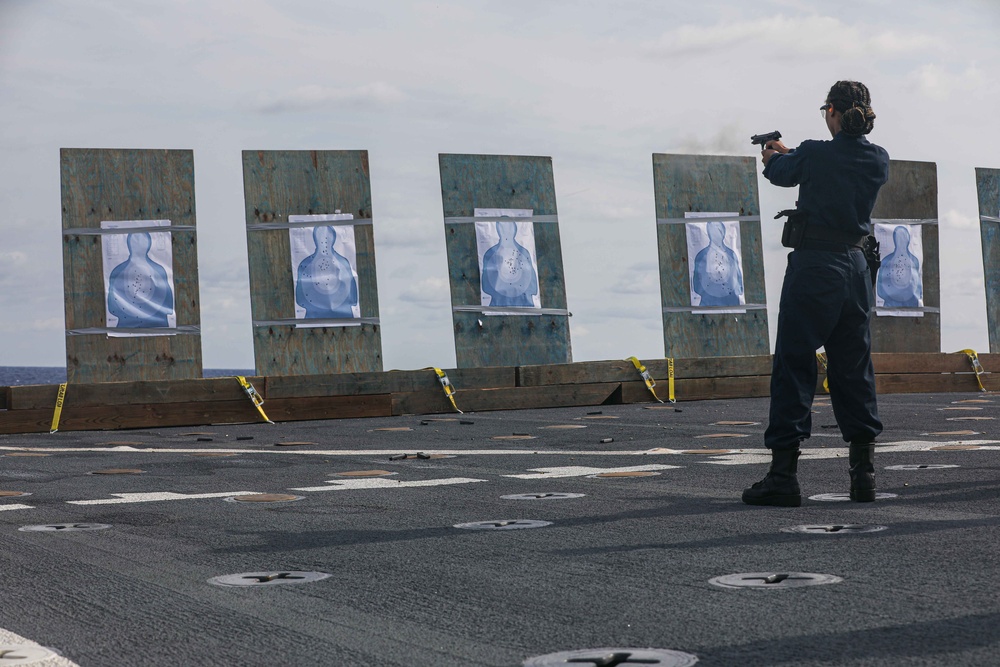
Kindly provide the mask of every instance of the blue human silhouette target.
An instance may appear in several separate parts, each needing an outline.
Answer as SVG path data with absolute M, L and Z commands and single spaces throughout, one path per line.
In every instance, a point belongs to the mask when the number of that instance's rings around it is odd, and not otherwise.
M 109 336 L 155 335 L 155 332 L 128 331 L 139 329 L 176 329 L 175 298 L 171 236 L 169 232 L 149 231 L 150 227 L 169 227 L 170 220 L 141 220 L 137 221 L 101 221 L 102 229 L 122 229 L 121 233 L 102 233 L 102 258 L 104 278 L 107 328 L 121 331 L 109 332 Z
M 289 233 L 295 300 L 295 317 L 300 320 L 359 319 L 360 315 L 355 233 L 353 225 L 328 225 L 318 224 L 314 226 L 291 227 Z M 354 219 L 352 214 L 334 214 L 289 216 L 289 222 L 331 222 Z M 348 322 L 338 324 L 347 327 L 353 324 Z M 296 326 L 310 326 L 307 321 Z
M 923 294 L 923 252 L 921 226 L 916 224 L 878 223 L 874 225 L 876 238 L 880 244 L 881 266 L 878 272 L 876 284 L 876 300 L 877 314 L 885 316 L 922 316 L 924 303 Z
M 496 217 L 496 220 L 475 222 L 481 281 L 481 306 L 541 309 L 538 275 L 538 270 L 533 223 L 529 221 L 519 222 L 513 218 L 532 216 L 532 209 L 484 209 L 477 208 L 474 213 L 475 217 Z M 485 311 L 486 315 L 505 314 L 497 311 Z
M 740 229 L 739 221 L 713 220 L 703 222 L 690 222 L 685 224 L 687 238 L 690 293 L 692 308 L 712 308 L 711 312 L 745 312 L 745 297 Z M 739 216 L 734 213 L 703 213 L 687 212 L 685 218 Z

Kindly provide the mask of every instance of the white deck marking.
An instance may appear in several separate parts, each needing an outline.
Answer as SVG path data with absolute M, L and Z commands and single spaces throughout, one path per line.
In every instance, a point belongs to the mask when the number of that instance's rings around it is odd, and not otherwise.
M 327 457 L 358 457 L 389 456 L 401 453 L 401 449 L 353 450 L 338 449 L 322 450 L 298 450 L 159 448 L 154 447 L 138 448 L 126 446 L 112 448 L 104 447 L 85 448 L 69 447 L 65 448 L 0 446 L 0 451 L 53 453 L 58 452 L 143 453 L 168 454 L 221 453 L 231 454 L 320 456 Z M 595 457 L 684 456 L 688 459 L 694 448 L 671 448 L 662 447 L 640 450 L 556 450 L 534 449 L 420 449 L 424 453 L 463 456 L 518 456 Z M 943 440 L 913 440 L 879 443 L 876 448 L 877 453 L 928 451 L 935 447 L 961 445 L 974 445 L 983 450 L 1000 450 L 1000 440 L 975 440 L 969 439 Z M 700 459 L 696 463 L 722 465 L 739 465 L 763 463 L 770 460 L 770 451 L 761 448 L 731 449 L 729 454 L 709 456 L 709 460 Z M 808 447 L 803 449 L 802 459 L 822 459 L 846 456 L 847 447 L 816 448 Z
M 375 450 L 353 449 L 321 450 L 317 449 L 303 450 L 292 450 L 200 448 L 171 448 L 97 447 L 93 448 L 81 447 L 32 447 L 0 446 L 0 451 L 59 453 L 60 452 L 77 453 L 83 452 L 120 453 L 172 453 L 181 454 L 214 453 L 268 455 L 339 456 L 389 456 L 418 450 L 414 446 Z M 428 454 L 469 455 L 546 455 L 593 456 L 642 455 L 652 450 L 545 450 L 536 448 L 528 449 L 439 449 L 419 448 L 420 452 Z M 683 450 L 663 450 L 679 452 Z
M 903 441 L 881 444 L 876 444 L 875 455 L 903 452 L 928 451 L 933 447 L 947 445 L 972 445 L 979 446 L 984 450 L 998 450 L 1000 447 L 990 446 L 1000 442 L 996 440 L 961 440 L 945 442 L 913 441 Z M 769 450 L 763 449 L 737 449 L 728 454 L 712 456 L 710 461 L 704 461 L 704 463 L 720 465 L 742 465 L 764 463 L 770 462 L 771 458 Z M 819 449 L 806 447 L 802 449 L 800 460 L 813 460 L 839 458 L 846 458 L 850 452 L 848 447 L 825 448 Z
M 6 504 L 4 505 L 0 505 L 0 511 L 22 510 L 25 509 L 31 509 L 35 508 L 32 506 L 21 504 Z
M 38 643 L 7 630 L 0 628 L 0 644 L 5 648 L 16 647 L 20 647 L 37 652 L 41 646 Z M 20 663 L 21 664 L 29 664 L 33 667 L 79 667 L 78 664 L 62 656 L 53 653 L 47 657 L 42 657 L 42 659 L 30 662 Z M 15 654 L 9 654 L 9 658 L 13 663 Z M 27 656 L 27 652 L 23 655 Z
M 236 491 L 232 492 L 187 494 L 168 492 L 124 493 L 111 494 L 117 498 L 109 499 L 68 501 L 68 504 L 83 505 L 100 505 L 123 504 L 166 501 L 217 498 L 245 495 L 259 495 L 260 492 L 244 491 Z
M 576 477 L 592 475 L 602 473 L 655 471 L 681 468 L 682 466 L 665 465 L 653 464 L 649 465 L 609 468 L 574 466 L 531 469 L 533 473 L 525 474 L 503 475 L 505 477 L 523 479 L 546 479 Z
M 324 486 L 306 487 L 295 487 L 288 490 L 308 492 L 373 489 L 390 489 L 424 487 L 463 484 L 481 482 L 486 482 L 487 480 L 471 478 L 448 478 L 411 481 L 401 481 L 383 478 L 365 478 L 361 479 L 329 480 Z

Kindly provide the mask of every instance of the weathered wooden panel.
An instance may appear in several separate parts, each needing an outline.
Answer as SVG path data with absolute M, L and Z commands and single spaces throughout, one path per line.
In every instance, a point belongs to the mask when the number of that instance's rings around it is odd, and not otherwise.
M 473 217 L 475 208 L 509 208 L 532 209 L 534 216 L 553 216 L 557 215 L 551 157 L 467 155 L 439 155 L 452 306 L 481 306 L 481 284 L 474 223 L 448 221 L 453 217 Z M 555 363 L 566 363 L 572 360 L 568 315 L 550 314 L 537 316 L 485 315 L 475 312 L 453 312 L 457 364 L 460 368 Z M 558 222 L 534 223 L 540 301 L 543 309 L 567 310 L 566 295 Z
M 284 375 L 310 375 L 324 373 L 376 371 L 381 370 L 381 337 L 380 324 L 366 324 L 351 326 L 307 327 L 297 328 L 293 325 L 275 324 L 254 327 L 255 373 L 273 377 Z
M 545 363 L 545 359 L 562 361 L 571 361 L 569 317 L 562 315 L 522 316 L 488 316 L 471 312 L 453 312 L 457 364 L 462 368 L 501 366 L 506 366 L 513 363 L 522 364 Z M 538 230 L 536 226 L 536 242 Z
M 436 391 L 444 397 L 444 391 L 434 371 L 430 369 L 407 371 L 391 371 L 380 373 L 364 373 L 315 376 L 272 376 L 267 379 L 267 398 L 295 398 L 305 396 L 328 396 L 427 391 Z M 515 368 L 497 368 L 443 369 L 456 390 L 510 387 L 515 386 Z
M 987 318 L 990 352 L 996 354 L 1000 354 L 1000 169 L 976 168 L 976 175 L 978 196 L 985 286 Z
M 380 324 L 370 323 L 348 327 L 295 328 L 295 300 L 288 229 L 259 229 L 261 225 L 288 222 L 288 215 L 351 213 L 357 220 L 372 219 L 368 151 L 243 151 L 243 165 L 252 316 L 255 323 L 253 332 L 256 372 L 260 375 L 307 375 L 375 371 L 382 369 Z M 379 318 L 373 224 L 357 224 L 355 228 L 359 299 L 362 318 Z M 292 319 L 289 324 L 261 324 Z
M 627 382 L 637 380 L 640 376 L 632 362 L 625 360 L 586 362 L 521 367 L 518 371 L 518 386 L 537 386 L 597 382 Z M 675 359 L 674 378 L 725 377 L 770 375 L 772 362 L 771 355 L 750 357 L 714 357 L 695 359 Z M 665 359 L 643 359 L 642 362 L 659 387 L 665 387 L 669 374 L 669 362 Z
M 936 163 L 891 160 L 889 180 L 881 190 L 872 213 L 872 219 L 938 219 Z M 922 317 L 898 317 L 873 315 L 871 327 L 873 351 L 890 353 L 913 352 L 940 352 L 940 312 L 925 312 Z M 924 306 L 930 308 L 940 308 L 939 234 L 939 224 L 924 224 L 922 228 L 923 256 L 923 284 Z
M 62 225 L 64 230 L 99 229 L 102 220 L 171 220 L 171 226 L 196 226 L 193 154 L 187 150 L 61 149 Z M 67 373 L 70 382 L 96 382 L 200 378 L 202 371 L 200 334 L 192 333 L 168 336 L 113 338 L 102 334 L 66 335 Z M 107 296 L 104 289 L 100 235 L 63 233 L 63 254 L 66 331 L 107 327 L 105 313 Z M 200 327 L 196 232 L 192 229 L 171 232 L 177 327 Z
M 686 212 L 734 212 L 742 216 L 760 216 L 755 159 L 746 157 L 653 154 L 654 191 L 656 216 L 658 220 L 683 218 Z M 770 352 L 766 309 L 751 309 L 741 314 L 695 314 L 691 312 L 663 312 L 665 357 L 702 357 L 766 355 Z M 689 308 L 691 302 L 686 231 L 684 224 L 657 224 L 661 298 L 663 308 Z M 766 305 L 760 221 L 741 221 L 740 226 L 745 300 L 747 304 Z
M 526 387 L 462 390 L 456 392 L 455 399 L 459 408 L 465 412 L 479 412 L 500 410 L 549 408 L 596 405 L 619 401 L 610 399 L 620 388 L 620 383 L 598 383 L 600 384 L 554 385 L 539 387 Z M 455 411 L 442 393 L 429 392 L 393 393 L 393 415 L 451 413 Z

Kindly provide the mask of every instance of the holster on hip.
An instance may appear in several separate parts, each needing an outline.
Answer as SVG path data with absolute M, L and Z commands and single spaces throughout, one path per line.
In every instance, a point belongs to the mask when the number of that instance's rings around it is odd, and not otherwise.
M 775 217 L 776 220 L 784 216 L 788 216 L 783 227 L 781 242 L 782 246 L 794 249 L 800 247 L 806 236 L 807 218 L 804 213 L 795 209 L 788 209 L 779 212 Z
M 865 237 L 863 244 L 863 251 L 869 268 L 871 281 L 874 289 L 877 278 L 877 273 L 881 265 L 880 250 L 880 245 L 873 234 Z

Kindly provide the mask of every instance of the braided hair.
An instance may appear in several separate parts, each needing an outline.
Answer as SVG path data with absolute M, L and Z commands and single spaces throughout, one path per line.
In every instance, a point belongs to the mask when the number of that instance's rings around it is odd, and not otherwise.
M 869 91 L 864 84 L 854 81 L 838 81 L 831 87 L 826 100 L 833 105 L 834 109 L 842 114 L 841 123 L 841 129 L 847 134 L 853 136 L 866 135 L 872 131 L 876 116 L 871 107 L 871 100 Z

